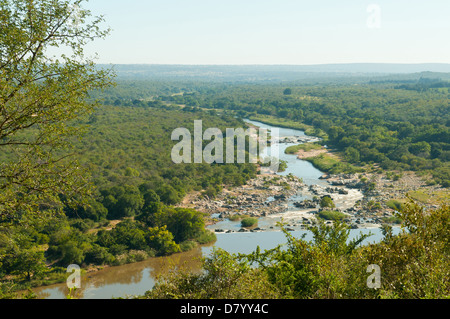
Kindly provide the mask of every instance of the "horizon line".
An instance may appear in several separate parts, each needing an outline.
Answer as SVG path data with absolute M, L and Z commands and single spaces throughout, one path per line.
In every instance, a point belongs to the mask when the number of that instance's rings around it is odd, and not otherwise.
M 271 63 L 263 64 L 265 63 L 250 64 L 252 63 L 234 64 L 230 63 L 224 64 L 216 63 L 218 64 L 210 63 L 147 63 L 139 63 L 141 62 L 133 63 L 125 63 L 103 62 L 99 62 L 95 64 L 102 64 L 125 65 L 159 65 L 182 66 L 315 66 L 338 65 L 406 65 L 450 65 L 450 62 L 416 62 L 412 63 L 396 62 L 346 62 L 338 63 L 340 62 L 332 63 L 327 63 L 305 64 L 280 64 Z

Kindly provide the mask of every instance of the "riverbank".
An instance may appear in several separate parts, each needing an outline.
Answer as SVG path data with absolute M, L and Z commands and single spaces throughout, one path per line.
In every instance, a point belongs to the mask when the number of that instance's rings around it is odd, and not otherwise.
M 307 136 L 314 136 L 320 138 L 326 138 L 327 134 L 321 130 L 316 129 L 312 126 L 297 121 L 285 119 L 280 118 L 268 115 L 263 115 L 259 114 L 258 116 L 254 115 L 249 117 L 250 120 L 259 122 L 265 124 L 282 128 L 293 129 L 297 130 L 304 131 Z
M 357 167 L 343 161 L 341 157 L 334 151 L 315 143 L 308 143 L 289 147 L 285 152 L 296 155 L 299 160 L 305 160 L 310 162 L 319 170 L 326 172 L 321 179 L 326 180 L 333 186 L 347 186 L 365 191 L 364 202 L 369 210 L 379 209 L 383 209 L 391 215 L 395 210 L 389 202 L 399 202 L 405 205 L 411 199 L 421 203 L 426 208 L 434 209 L 445 203 L 449 203 L 450 193 L 449 189 L 441 187 L 438 185 L 431 185 L 426 181 L 431 180 L 432 176 L 420 176 L 415 172 L 410 171 L 396 172 L 383 171 L 375 165 L 367 165 L 364 167 Z
M 402 222 L 396 216 L 396 201 L 399 200 L 405 203 L 411 194 L 429 199 L 430 195 L 424 196 L 423 191 L 434 196 L 445 198 L 448 193 L 440 191 L 438 187 L 432 187 L 425 185 L 424 179 L 411 172 L 398 176 L 394 174 L 395 178 L 390 177 L 390 173 L 383 172 L 375 166 L 357 167 L 345 162 L 333 151 L 317 143 L 320 139 L 308 136 L 281 136 L 277 143 L 294 144 L 301 142 L 304 144 L 288 146 L 285 153 L 294 154 L 298 160 L 309 161 L 319 170 L 328 172 L 338 171 L 334 174 L 324 173 L 320 180 L 326 181 L 327 185 L 302 185 L 296 188 L 303 200 L 289 204 L 289 199 L 279 202 L 272 202 L 268 213 L 251 215 L 262 218 L 271 217 L 293 221 L 293 225 L 302 227 L 318 218 L 322 211 L 319 205 L 319 199 L 325 196 L 331 197 L 337 206 L 333 210 L 337 216 L 344 216 L 344 220 L 354 229 L 371 228 L 380 228 L 383 224 L 398 225 Z M 236 206 L 223 205 L 223 200 L 227 201 L 227 195 L 215 203 L 206 201 L 196 208 L 212 214 L 216 213 L 219 218 L 216 222 L 220 225 L 231 226 L 223 220 L 238 214 L 247 214 L 245 198 L 246 195 L 255 196 L 248 193 L 248 188 L 243 188 L 239 195 L 241 200 L 233 202 Z M 233 232 L 230 230 L 214 227 L 216 231 Z M 222 212 L 223 208 L 235 210 Z M 293 197 L 296 192 L 292 192 L 287 195 Z M 266 230 L 259 227 L 255 231 Z M 254 122 L 249 125 L 257 127 Z M 288 152 L 290 148 L 296 151 Z M 431 203 L 431 207 L 438 206 Z M 267 200 L 267 196 L 263 200 Z

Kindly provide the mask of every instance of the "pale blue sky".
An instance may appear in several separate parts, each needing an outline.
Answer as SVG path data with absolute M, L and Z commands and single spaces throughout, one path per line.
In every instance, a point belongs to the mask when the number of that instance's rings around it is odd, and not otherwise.
M 113 30 L 108 38 L 89 45 L 88 52 L 97 52 L 100 57 L 99 63 L 193 64 L 314 64 L 337 63 L 450 63 L 450 0 L 291 0 L 91 0 L 85 7 L 91 9 L 94 15 L 105 14 L 106 22 Z M 372 19 L 374 12 L 366 12 L 370 4 L 376 4 L 380 10 L 380 20 Z M 380 28 L 369 27 L 368 21 L 380 21 Z

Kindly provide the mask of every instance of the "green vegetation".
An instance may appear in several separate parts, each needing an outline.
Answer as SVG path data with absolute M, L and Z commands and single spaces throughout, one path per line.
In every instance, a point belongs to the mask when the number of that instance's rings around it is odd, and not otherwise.
M 319 217 L 325 220 L 337 221 L 338 220 L 343 220 L 346 216 L 345 214 L 337 211 L 333 211 L 323 210 L 324 211 L 320 211 L 318 214 Z
M 403 206 L 402 202 L 401 202 L 397 200 L 390 200 L 386 202 L 386 206 L 397 211 L 401 211 Z
M 424 204 L 435 204 L 444 203 L 449 204 L 450 200 L 450 191 L 447 187 L 447 189 L 443 189 L 431 192 L 426 192 L 421 190 L 413 191 L 409 192 L 408 195 L 410 198 L 416 201 L 420 202 Z
M 315 167 L 324 172 L 333 174 L 346 173 L 355 173 L 364 171 L 364 169 L 351 164 L 348 162 L 355 162 L 354 158 L 358 157 L 354 153 L 352 148 L 348 148 L 344 154 L 345 160 L 343 160 L 337 156 L 326 153 L 322 153 L 316 156 L 305 157 L 305 160 L 311 162 Z M 285 151 L 286 154 L 297 154 L 301 150 L 308 152 L 314 150 L 320 150 L 324 148 L 323 146 L 317 143 L 306 143 L 288 147 Z
M 250 218 L 245 218 L 241 220 L 241 226 L 245 228 L 248 228 L 256 226 L 258 222 L 258 219 L 253 217 L 248 217 Z
M 400 218 L 397 216 L 392 216 L 390 217 L 382 217 L 381 220 L 385 223 L 392 224 L 396 224 L 400 225 L 402 222 L 401 218 Z
M 231 221 L 239 221 L 243 219 L 251 217 L 248 215 L 243 215 L 235 214 L 227 218 Z
M 211 256 L 204 259 L 204 272 L 193 274 L 186 272 L 173 272 L 168 276 L 159 281 L 153 289 L 140 298 L 157 299 L 186 298 L 208 299 L 237 298 L 262 299 L 268 298 L 335 299 L 391 299 L 450 298 L 450 290 L 448 278 L 450 249 L 448 236 L 449 230 L 450 208 L 446 206 L 423 214 L 423 208 L 411 203 L 397 216 L 403 220 L 407 231 L 393 236 L 391 227 L 383 227 L 384 238 L 380 243 L 360 245 L 369 235 L 363 235 L 353 240 L 349 240 L 349 226 L 339 221 L 329 225 L 322 221 L 310 227 L 315 239 L 311 241 L 294 237 L 286 229 L 287 244 L 264 252 L 259 249 L 249 255 L 233 255 L 222 250 L 216 250 Z M 380 289 L 368 288 L 367 280 L 370 275 L 367 271 L 368 265 L 378 264 L 382 272 Z
M 329 196 L 326 196 L 322 197 L 319 204 L 321 208 L 335 208 L 335 205 L 331 197 Z
M 423 73 L 419 74 L 379 78 L 368 77 L 347 81 L 334 81 L 332 85 L 310 82 L 290 83 L 291 95 L 282 94 L 285 88 L 274 84 L 210 84 L 207 89 L 199 84 L 198 89 L 191 85 L 188 92 L 175 96 L 161 96 L 157 98 L 165 103 L 173 103 L 194 108 L 198 106 L 274 125 L 305 130 L 306 134 L 324 137 L 326 145 L 340 152 L 342 160 L 359 167 L 376 163 L 384 170 L 395 171 L 411 170 L 432 175 L 434 182 L 444 187 L 450 186 L 449 138 L 448 81 L 436 79 L 436 77 L 449 78 L 447 74 Z M 354 167 L 343 164 L 334 166 L 327 157 L 313 160 L 320 167 L 329 168 L 331 172 L 354 171 Z M 424 89 L 412 90 L 409 85 L 416 85 Z M 428 83 L 440 83 L 431 86 Z M 323 161 L 327 162 L 320 166 Z
M 171 150 L 175 143 L 170 137 L 173 130 L 178 127 L 193 128 L 194 119 L 202 118 L 206 127 L 243 127 L 244 123 L 231 117 L 219 117 L 200 110 L 194 113 L 178 110 L 165 110 L 152 108 L 120 107 L 109 106 L 97 110 L 78 124 L 88 126 L 83 139 L 72 141 L 77 151 L 75 157 L 80 165 L 90 174 L 85 176 L 92 186 L 92 196 L 77 199 L 80 205 L 64 205 L 59 213 L 35 220 L 24 214 L 22 218 L 28 222 L 14 225 L 0 223 L 0 277 L 12 276 L 17 283 L 23 280 L 23 287 L 45 283 L 42 278 L 51 278 L 55 272 L 60 280 L 65 280 L 64 273 L 52 270 L 74 263 L 82 266 L 95 265 L 118 265 L 142 260 L 148 257 L 166 255 L 191 249 L 197 245 L 216 241 L 215 234 L 205 229 L 205 216 L 197 211 L 173 206 L 180 203 L 188 192 L 212 189 L 219 192 L 224 185 L 241 185 L 256 175 L 256 166 L 252 164 L 229 164 L 217 165 L 197 164 L 175 165 L 170 158 Z M 42 216 L 48 212 L 47 206 L 42 205 Z M 66 204 L 66 198 L 62 196 L 62 202 Z M 4 159 L 9 157 L 3 153 Z
M 364 170 L 361 168 L 353 165 L 342 161 L 338 158 L 336 156 L 332 156 L 327 154 L 321 154 L 315 157 L 305 158 L 305 160 L 310 162 L 318 169 L 324 172 L 333 174 L 346 173 L 356 173 L 361 172 Z
M 288 147 L 285 151 L 286 154 L 295 154 L 299 151 L 302 150 L 307 152 L 313 150 L 319 150 L 323 148 L 324 147 L 319 144 L 315 143 L 304 143 L 306 144 L 301 144 Z
M 111 79 L 111 72 L 96 68 L 92 61 L 84 55 L 84 46 L 94 40 L 104 38 L 109 32 L 101 29 L 102 18 L 91 16 L 90 12 L 80 7 L 78 11 L 79 19 L 77 26 L 73 23 L 75 8 L 69 1 L 30 1 L 16 0 L 0 2 L 0 75 L 0 223 L 24 223 L 26 218 L 42 218 L 42 211 L 48 214 L 54 214 L 62 205 L 62 193 L 66 202 L 74 201 L 77 194 L 83 193 L 88 196 L 85 173 L 69 155 L 75 150 L 71 147 L 70 138 L 80 135 L 83 127 L 79 125 L 74 126 L 73 121 L 93 112 L 95 104 L 86 102 L 90 91 L 103 89 L 109 86 Z M 51 58 L 46 55 L 51 50 L 55 56 Z M 63 47 L 68 50 L 58 51 L 57 47 Z
M 278 172 L 282 172 L 286 171 L 287 167 L 288 167 L 287 162 L 283 160 L 279 160 L 278 163 Z

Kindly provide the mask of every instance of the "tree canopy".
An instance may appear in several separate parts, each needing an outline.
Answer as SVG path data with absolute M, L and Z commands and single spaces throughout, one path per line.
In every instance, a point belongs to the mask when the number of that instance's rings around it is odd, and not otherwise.
M 73 120 L 93 111 L 93 103 L 87 102 L 88 92 L 108 87 L 112 76 L 109 71 L 96 68 L 94 62 L 84 55 L 84 48 L 87 43 L 106 36 L 109 30 L 102 30 L 100 25 L 104 18 L 93 17 L 89 11 L 81 8 L 83 0 L 69 1 L 59 1 L 1 0 L 0 5 L 0 147 L 2 154 L 15 154 L 7 160 L 3 157 L 0 166 L 0 218 L 15 221 L 20 220 L 19 212 L 25 212 L 29 216 L 44 204 L 49 208 L 60 208 L 60 194 L 64 194 L 68 202 L 75 194 L 87 189 L 84 174 L 78 165 L 69 159 L 69 138 L 80 134 L 80 126 L 72 126 Z

